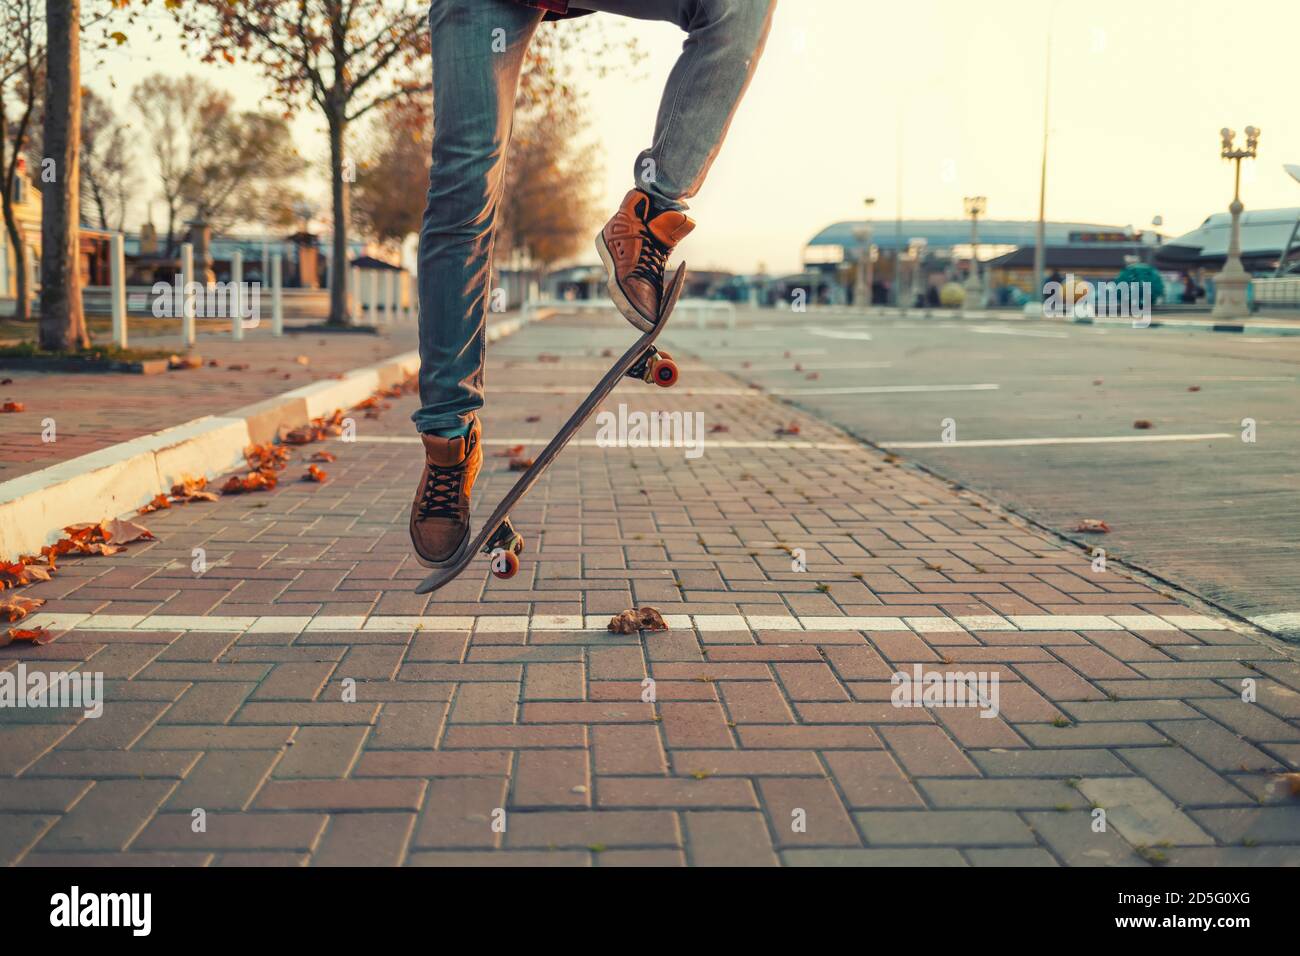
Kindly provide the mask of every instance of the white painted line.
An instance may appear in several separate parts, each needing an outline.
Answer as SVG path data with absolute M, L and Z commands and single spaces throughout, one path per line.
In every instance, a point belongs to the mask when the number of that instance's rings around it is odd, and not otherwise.
M 1270 631 L 1281 632 L 1300 630 L 1300 613 L 1274 613 L 1251 618 L 1250 620 L 1260 627 Z
M 801 330 L 806 333 L 820 337 L 833 339 L 870 341 L 874 338 L 870 332 L 863 330 L 859 331 L 851 330 L 836 330 L 811 327 Z
M 878 442 L 880 447 L 894 449 L 966 448 L 987 447 L 1020 447 L 1057 445 L 1164 442 L 1200 441 L 1238 437 L 1231 433 L 1204 433 L 1198 434 L 1149 435 L 1135 436 L 1066 437 L 1009 439 L 964 440 L 951 442 L 933 441 L 908 441 Z
M 767 390 L 771 395 L 834 395 L 914 393 L 988 391 L 997 390 L 1001 387 L 993 382 L 979 384 L 945 385 L 891 385 L 818 388 L 776 388 Z
M 694 615 L 695 626 L 702 632 L 733 631 L 743 631 L 748 632 L 750 628 L 744 616 L 738 615 Z
M 575 395 L 589 395 L 593 388 L 574 386 L 512 386 L 492 385 L 492 393 Z M 681 388 L 676 386 L 672 391 L 673 396 L 687 395 L 728 396 L 757 395 L 762 394 L 761 390 L 756 388 L 722 387 Z M 610 394 L 616 394 L 617 390 Z
M 729 449 L 804 449 L 838 451 L 854 450 L 863 447 L 854 443 L 834 442 L 815 442 L 800 440 L 718 440 L 704 436 L 703 447 Z M 545 434 L 534 437 L 483 439 L 482 444 L 486 446 L 513 447 L 519 445 L 540 447 L 548 443 L 553 436 Z M 395 444 L 420 444 L 419 435 L 401 436 L 358 436 L 353 440 L 360 442 Z M 571 447 L 609 447 L 608 443 L 592 439 L 573 439 L 567 445 Z M 667 450 L 681 450 L 674 447 Z
M 965 632 L 965 628 L 958 621 L 944 617 L 905 617 L 904 620 L 911 629 L 920 634 L 938 633 Z
M 998 334 L 1029 337 L 1063 339 L 1068 339 L 1069 335 L 1064 332 L 1007 328 L 992 326 L 975 326 L 971 327 L 957 326 L 970 332 L 984 334 Z
M 1176 630 L 1174 625 L 1155 615 L 1112 615 L 1111 619 L 1126 629 L 1133 631 L 1168 631 Z
M 1009 621 L 997 615 L 979 615 L 963 616 L 959 615 L 955 618 L 962 626 L 972 631 L 981 630 L 1017 630 L 1016 626 Z
M 817 362 L 799 363 L 802 371 L 860 370 L 893 368 L 894 363 L 885 361 L 879 362 Z M 732 373 L 785 371 L 794 371 L 789 361 L 784 364 L 773 363 L 748 365 L 731 363 L 727 364 L 713 363 L 716 368 Z
M 478 633 L 571 632 L 604 631 L 612 615 L 495 615 L 455 616 L 347 615 L 232 617 L 193 615 L 109 615 L 62 614 L 37 613 L 24 619 L 24 626 L 44 626 L 53 631 L 198 631 L 266 634 L 357 633 L 410 633 L 420 631 L 474 631 Z M 708 615 L 669 614 L 664 617 L 671 628 L 707 632 L 776 630 L 831 631 L 897 631 L 924 634 L 987 630 L 1168 630 L 1173 629 L 1238 630 L 1232 622 L 1200 615 L 1011 615 L 1006 618 L 995 615 L 894 617 L 890 616 Z M 1300 614 L 1267 615 L 1264 619 L 1300 623 Z
M 1121 626 L 1108 617 L 1099 615 L 1094 616 L 1082 615 L 1065 616 L 1049 615 L 1010 615 L 1009 620 L 1021 630 L 1122 630 Z

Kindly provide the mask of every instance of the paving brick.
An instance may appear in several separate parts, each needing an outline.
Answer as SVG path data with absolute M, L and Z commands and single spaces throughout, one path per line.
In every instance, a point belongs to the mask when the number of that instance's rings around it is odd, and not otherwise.
M 519 753 L 516 758 L 509 806 L 514 809 L 528 808 L 587 807 L 591 805 L 591 785 L 587 752 L 578 750 L 549 751 L 527 750 Z
M 275 779 L 329 778 L 346 776 L 356 759 L 368 730 L 362 727 L 302 727 L 295 734 L 292 747 L 287 750 L 273 772 Z
M 326 826 L 327 815 L 314 813 L 230 813 L 216 812 L 206 814 L 206 832 L 193 832 L 193 817 L 187 813 L 165 813 L 155 816 L 133 842 L 130 849 L 155 850 L 312 850 Z
M 774 866 L 779 864 L 763 814 L 756 811 L 687 811 L 682 816 L 686 834 L 689 860 L 694 866 Z
M 914 776 L 977 776 L 978 771 L 942 728 L 934 726 L 916 726 L 912 727 L 881 727 L 880 733 L 903 767 Z
M 772 681 L 720 681 L 719 688 L 730 720 L 737 725 L 755 723 L 770 724 L 794 722 L 794 716 L 785 696 Z
M 1078 790 L 1096 805 L 1105 809 L 1107 824 L 1115 829 L 1131 844 L 1138 847 L 1162 844 L 1183 845 L 1202 845 L 1214 842 L 1209 836 L 1148 781 L 1140 778 L 1083 778 L 1077 782 Z
M 666 772 L 666 760 L 658 728 L 652 725 L 624 726 L 609 725 L 592 727 L 595 772 L 599 775 L 640 774 L 662 774 Z
M 859 811 L 853 814 L 866 836 L 867 842 L 874 846 L 982 846 L 1031 845 L 1035 843 L 1033 834 L 1015 813 L 998 810 L 961 810 L 927 811 L 900 810 L 896 811 Z
M 435 747 L 443 728 L 448 708 L 446 702 L 390 702 L 383 704 L 378 722 L 373 733 L 365 743 L 368 749 L 422 749 Z
M 320 810 L 334 812 L 374 810 L 419 810 L 426 782 L 407 779 L 346 779 L 342 780 L 275 780 L 266 783 L 258 793 L 253 805 L 253 810 Z
M 862 840 L 832 783 L 826 779 L 761 778 L 756 783 L 776 846 L 780 848 L 803 846 L 861 846 Z
M 209 811 L 240 811 L 246 809 L 280 755 L 279 750 L 216 750 L 205 754 L 195 767 L 172 793 L 165 805 L 167 810 L 189 812 L 197 807 Z
M 1171 747 L 1127 748 L 1117 752 L 1141 774 L 1159 787 L 1181 806 L 1188 807 L 1246 803 L 1251 799 L 1242 791 L 1184 750 Z
M 681 836 L 675 814 L 667 811 L 621 810 L 609 811 L 547 811 L 518 814 L 512 817 L 506 833 L 505 846 L 510 847 L 545 847 L 566 848 L 634 846 L 643 847 L 681 847 Z
M 95 784 L 91 791 L 42 838 L 39 845 L 42 852 L 69 852 L 93 850 L 122 851 L 153 815 L 175 786 L 175 782 L 160 780 L 106 780 Z
M 882 751 L 853 752 L 833 751 L 824 755 L 833 779 L 844 796 L 845 802 L 850 809 L 895 807 L 902 808 L 923 806 L 924 802 L 891 755 Z

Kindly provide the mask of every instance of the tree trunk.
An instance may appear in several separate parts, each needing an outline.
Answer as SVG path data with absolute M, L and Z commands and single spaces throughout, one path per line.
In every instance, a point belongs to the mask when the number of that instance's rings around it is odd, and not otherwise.
M 81 103 L 79 68 L 79 34 L 80 0 L 46 0 L 48 47 L 44 141 L 46 156 L 54 160 L 55 182 L 42 184 L 42 233 L 40 347 L 47 350 L 74 350 L 90 346 L 82 309 L 80 282 L 79 189 L 79 143 Z
M 346 125 L 343 106 L 329 111 L 328 117 L 330 138 L 333 223 L 332 258 L 330 268 L 330 308 L 329 325 L 350 325 L 351 310 L 349 306 L 348 283 L 348 253 L 347 236 L 350 217 L 350 184 L 344 177 L 344 156 Z

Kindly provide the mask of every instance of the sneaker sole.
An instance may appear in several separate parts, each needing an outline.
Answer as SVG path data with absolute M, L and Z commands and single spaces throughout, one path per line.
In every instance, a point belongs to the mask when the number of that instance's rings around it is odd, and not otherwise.
M 455 552 L 449 557 L 441 561 L 430 561 L 422 556 L 412 542 L 412 549 L 418 563 L 427 569 L 436 570 L 450 567 L 463 559 L 472 541 L 472 527 L 467 526 L 465 536 Z
M 629 300 L 619 284 L 613 260 L 601 231 L 597 234 L 595 242 L 596 248 L 608 275 L 607 289 L 611 299 L 618 310 L 629 323 L 639 331 L 646 333 L 654 330 L 656 322 L 645 317 Z

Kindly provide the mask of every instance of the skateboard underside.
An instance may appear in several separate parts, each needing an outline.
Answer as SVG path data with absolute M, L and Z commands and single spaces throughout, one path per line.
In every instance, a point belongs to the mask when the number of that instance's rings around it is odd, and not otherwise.
M 430 573 L 415 590 L 420 594 L 434 592 L 460 575 L 480 553 L 490 556 L 492 573 L 501 578 L 511 578 L 518 569 L 524 541 L 509 521 L 509 513 L 624 377 L 633 377 L 665 387 L 675 384 L 678 373 L 671 357 L 655 348 L 655 341 L 666 324 L 680 296 L 686 275 L 685 263 L 677 268 L 665 290 L 664 303 L 655 328 L 638 339 L 614 364 L 569 419 L 507 493 L 477 535 L 455 561 Z

